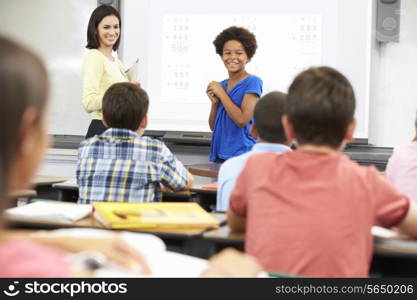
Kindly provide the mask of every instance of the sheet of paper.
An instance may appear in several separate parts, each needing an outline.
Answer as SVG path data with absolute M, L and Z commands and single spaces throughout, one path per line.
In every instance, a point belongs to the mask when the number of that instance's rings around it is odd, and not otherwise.
M 372 226 L 371 232 L 374 237 L 387 238 L 391 238 L 398 237 L 398 235 L 395 231 L 381 227 L 377 226 Z
M 138 81 L 138 63 L 139 59 L 137 59 L 131 67 L 127 70 L 126 69 L 126 74 L 130 82 L 131 81 Z

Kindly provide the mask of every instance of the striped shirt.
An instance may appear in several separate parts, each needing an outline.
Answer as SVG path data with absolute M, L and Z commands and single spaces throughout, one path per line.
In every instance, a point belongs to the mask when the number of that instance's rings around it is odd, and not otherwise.
M 119 202 L 149 202 L 162 200 L 162 195 L 160 183 L 175 191 L 184 189 L 188 182 L 188 172 L 182 164 L 161 141 L 147 137 L 142 137 L 132 131 L 125 129 L 110 128 L 100 135 L 95 136 L 82 142 L 78 150 L 78 162 L 76 174 L 79 191 L 79 198 L 78 203 L 90 203 L 96 201 Z

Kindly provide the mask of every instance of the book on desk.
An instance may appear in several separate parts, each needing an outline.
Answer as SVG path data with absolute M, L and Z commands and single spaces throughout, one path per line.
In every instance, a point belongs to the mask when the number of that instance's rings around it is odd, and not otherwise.
M 10 219 L 21 220 L 44 221 L 68 223 L 73 223 L 88 216 L 92 210 L 91 205 L 85 204 L 80 204 L 66 203 L 54 201 L 47 201 L 40 199 L 34 199 L 35 202 L 28 204 L 8 209 L 4 211 L 4 215 Z
M 93 205 L 93 216 L 101 223 L 108 228 L 120 229 L 137 228 L 168 228 L 172 229 L 179 228 L 199 228 L 203 229 L 216 228 L 219 226 L 219 221 L 212 216 L 196 203 L 177 203 L 173 202 L 169 203 L 154 202 L 150 203 L 131 203 L 109 202 L 95 202 Z

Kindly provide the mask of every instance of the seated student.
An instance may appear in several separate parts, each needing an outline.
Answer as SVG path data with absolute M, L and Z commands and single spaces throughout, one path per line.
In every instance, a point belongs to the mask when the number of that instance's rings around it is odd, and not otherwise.
M 297 150 L 278 155 L 268 153 L 251 156 L 237 181 L 236 186 L 231 196 L 228 223 L 234 231 L 246 229 L 245 252 L 256 257 L 264 268 L 285 273 L 321 277 L 366 277 L 368 273 L 373 252 L 372 225 L 387 227 L 396 226 L 406 234 L 417 236 L 417 206 L 394 187 L 372 166 L 360 166 L 341 153 L 345 143 L 352 140 L 355 126 L 354 114 L 355 104 L 354 92 L 348 80 L 336 70 L 328 67 L 309 68 L 298 75 L 290 86 L 287 100 L 286 115 L 282 119 L 287 138 L 291 140 L 296 139 L 299 146 Z
M 109 128 L 104 133 L 81 142 L 78 152 L 78 162 L 76 174 L 79 191 L 79 203 L 90 203 L 96 201 L 123 202 L 149 202 L 162 200 L 162 193 L 160 184 L 174 191 L 189 189 L 193 183 L 193 177 L 182 164 L 161 141 L 147 137 L 141 137 L 147 125 L 147 114 L 149 101 L 147 93 L 136 85 L 129 83 L 116 83 L 107 90 L 103 98 L 102 108 L 103 112 L 103 123 Z
M 40 59 L 18 44 L 0 36 L 0 97 L 1 101 L 0 118 L 0 199 L 1 211 L 6 207 L 10 207 L 7 196 L 13 192 L 27 188 L 40 162 L 48 142 L 46 131 L 46 115 L 48 83 L 46 70 Z M 68 237 L 62 238 L 47 237 L 17 238 L 10 240 L 5 233 L 1 231 L 0 240 L 0 277 L 65 277 L 74 275 L 69 258 L 69 251 L 75 252 L 93 250 L 101 252 L 114 261 L 127 266 L 136 263 L 142 265 L 142 269 L 145 273 L 149 270 L 141 255 L 119 238 L 94 238 L 85 243 L 85 239 Z M 53 248 L 45 245 L 53 245 Z
M 254 145 L 251 151 L 236 157 L 229 159 L 223 163 L 219 171 L 216 210 L 219 211 L 227 211 L 229 204 L 230 195 L 235 185 L 236 180 L 250 155 L 257 153 L 268 152 L 283 153 L 291 150 L 288 145 L 281 121 L 282 115 L 284 114 L 286 95 L 280 92 L 271 92 L 261 98 L 257 103 L 254 110 L 254 123 L 251 128 L 251 135 L 257 139 L 257 144 Z
M 412 200 L 417 203 L 417 119 L 416 117 L 415 126 L 416 135 L 411 143 L 397 147 L 394 150 L 393 154 L 389 160 L 387 166 L 386 171 L 386 175 L 389 180 L 401 191 L 405 194 Z

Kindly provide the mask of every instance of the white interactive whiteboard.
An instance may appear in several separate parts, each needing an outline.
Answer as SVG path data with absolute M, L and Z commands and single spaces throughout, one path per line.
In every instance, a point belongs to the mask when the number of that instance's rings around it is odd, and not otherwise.
M 212 42 L 217 34 L 225 28 L 234 25 L 245 27 L 255 33 L 258 41 L 258 50 L 251 62 L 247 66 L 248 71 L 261 77 L 264 83 L 264 93 L 274 90 L 286 91 L 294 76 L 305 68 L 316 65 L 327 65 L 335 67 L 347 76 L 355 89 L 357 101 L 356 117 L 358 121 L 355 137 L 360 138 L 368 138 L 368 129 L 371 37 L 372 33 L 372 0 L 294 0 L 290 1 L 252 0 L 216 0 L 206 1 L 184 0 L 122 0 L 123 36 L 120 52 L 123 61 L 128 67 L 139 57 L 139 79 L 150 96 L 149 124 L 148 129 L 170 131 L 209 131 L 207 120 L 211 105 L 204 92 L 209 81 L 227 79 L 227 73 L 219 57 L 215 52 Z

